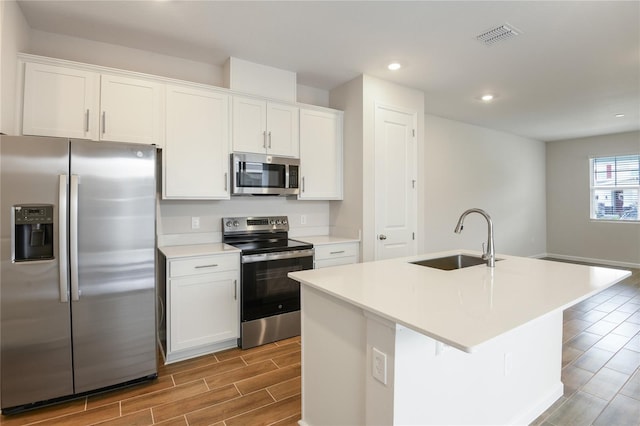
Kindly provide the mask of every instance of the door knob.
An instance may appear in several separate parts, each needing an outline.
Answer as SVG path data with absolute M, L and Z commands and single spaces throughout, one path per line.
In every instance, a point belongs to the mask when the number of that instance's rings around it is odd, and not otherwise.
M 378 240 L 385 240 L 387 239 L 386 235 L 382 234 L 380 234 L 378 238 L 380 239 Z

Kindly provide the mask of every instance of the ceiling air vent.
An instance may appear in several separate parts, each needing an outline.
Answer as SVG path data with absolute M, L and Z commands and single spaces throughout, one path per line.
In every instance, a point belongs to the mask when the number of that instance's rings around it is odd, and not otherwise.
M 506 40 L 514 37 L 523 33 L 512 26 L 508 24 L 504 24 L 497 27 L 488 30 L 476 36 L 476 40 L 488 46 L 500 41 Z

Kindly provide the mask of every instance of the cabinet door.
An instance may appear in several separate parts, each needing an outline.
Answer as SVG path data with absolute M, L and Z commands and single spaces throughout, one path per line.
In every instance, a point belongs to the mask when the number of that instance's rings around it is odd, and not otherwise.
M 163 94 L 163 86 L 158 83 L 118 76 L 102 75 L 101 84 L 101 126 L 100 139 L 111 141 L 163 145 L 162 118 L 163 106 L 162 102 Z
M 267 119 L 266 102 L 262 100 L 233 96 L 232 133 L 232 144 L 234 152 L 242 152 L 263 154 L 266 152 L 267 140 L 266 128 L 267 126 Z
M 292 157 L 298 158 L 299 154 L 299 108 L 290 105 L 271 103 L 267 103 L 267 153 L 272 155 Z
M 31 135 L 92 139 L 98 139 L 98 128 L 99 74 L 85 71 L 47 65 L 31 63 L 25 63 L 24 103 L 23 110 L 23 125 L 22 134 Z
M 300 114 L 300 173 L 301 179 L 299 199 L 318 200 L 337 200 L 342 199 L 343 185 L 342 119 L 342 113 L 338 112 L 334 113 L 321 111 L 301 109 Z
M 228 183 L 229 163 L 229 96 L 215 91 L 185 88 L 176 86 L 168 86 L 166 94 L 166 138 L 163 153 L 163 197 L 167 199 L 229 199 Z
M 210 274 L 206 274 L 170 279 L 170 334 L 169 351 L 176 351 L 218 342 L 239 337 L 238 282 L 238 271 L 233 271 Z

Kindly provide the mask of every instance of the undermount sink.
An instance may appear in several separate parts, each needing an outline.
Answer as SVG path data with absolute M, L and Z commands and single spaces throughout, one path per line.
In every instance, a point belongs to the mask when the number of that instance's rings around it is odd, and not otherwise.
M 414 264 L 443 270 L 454 270 L 482 264 L 486 264 L 487 261 L 482 259 L 481 257 L 461 254 L 438 258 L 428 259 L 419 261 L 409 262 Z

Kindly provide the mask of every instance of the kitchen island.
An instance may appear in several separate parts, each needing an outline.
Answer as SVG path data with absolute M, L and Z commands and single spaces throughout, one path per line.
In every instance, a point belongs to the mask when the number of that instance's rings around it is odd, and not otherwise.
M 562 347 L 562 311 L 629 276 L 629 271 L 499 255 L 494 269 L 479 265 L 448 271 L 418 265 L 410 262 L 455 255 L 462 250 L 290 273 L 290 277 L 301 283 L 302 313 L 302 425 L 391 424 L 528 424 L 562 395 L 563 387 L 560 379 Z

